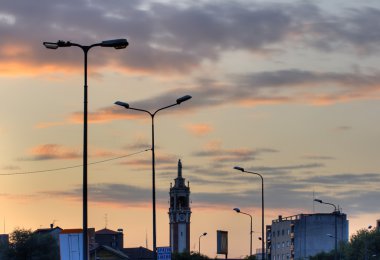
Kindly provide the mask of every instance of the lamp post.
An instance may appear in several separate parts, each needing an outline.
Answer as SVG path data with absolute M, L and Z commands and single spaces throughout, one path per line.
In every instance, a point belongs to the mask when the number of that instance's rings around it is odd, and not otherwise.
M 364 247 L 365 251 L 364 260 L 368 260 L 369 259 L 368 254 L 368 232 L 370 232 L 372 228 L 372 225 L 369 225 L 367 228 L 367 230 L 365 230 L 365 237 L 364 241 L 365 249 Z
M 235 209 L 232 209 L 238 213 L 240 213 L 246 215 L 250 217 L 250 256 L 252 256 L 252 236 L 253 232 L 252 225 L 252 215 L 249 214 L 241 211 L 239 208 L 233 208 Z
M 334 211 L 335 227 L 335 236 L 330 236 L 335 238 L 334 253 L 334 259 L 337 260 L 338 258 L 338 253 L 337 249 L 338 249 L 337 243 L 338 245 L 337 228 L 337 214 L 339 213 L 337 209 L 336 205 L 333 204 L 328 202 L 325 202 L 319 199 L 314 199 L 314 201 L 319 203 L 329 205 L 334 207 Z
M 239 171 L 256 175 L 260 177 L 261 178 L 262 190 L 261 188 L 262 193 L 262 197 L 261 195 L 262 201 L 262 224 L 262 259 L 265 259 L 265 255 L 264 236 L 264 180 L 262 175 L 258 173 L 249 171 L 247 171 L 243 168 L 238 166 L 235 166 L 234 169 Z
M 69 41 L 47 42 L 43 42 L 43 44 L 46 48 L 54 50 L 63 47 L 73 47 L 71 46 L 79 47 L 83 51 L 84 55 L 84 101 L 83 124 L 83 252 L 83 259 L 86 260 L 88 259 L 88 232 L 87 201 L 87 156 L 88 158 L 87 149 L 87 145 L 88 105 L 88 96 L 87 73 L 87 59 L 88 53 L 90 49 L 97 46 L 104 47 L 112 47 L 116 49 L 122 49 L 126 48 L 129 44 L 126 39 L 116 39 L 112 40 L 108 40 L 97 43 L 90 45 L 84 45 L 73 43 Z
M 201 238 L 202 236 L 206 236 L 207 234 L 207 232 L 205 232 L 199 236 L 199 254 L 201 254 L 201 242 L 200 244 Z
M 126 109 L 134 110 L 137 111 L 144 112 L 150 115 L 151 119 L 152 141 L 152 149 L 151 147 L 152 155 L 152 190 L 153 224 L 153 247 L 154 259 L 156 260 L 157 258 L 156 245 L 156 209 L 155 186 L 155 150 L 154 127 L 154 118 L 156 114 L 160 111 L 180 104 L 192 98 L 190 95 L 185 95 L 185 96 L 178 98 L 175 103 L 158 109 L 154 112 L 153 113 L 147 110 L 143 109 L 136 108 L 130 107 L 128 103 L 123 102 L 119 101 L 116 101 L 115 104 L 123 107 Z

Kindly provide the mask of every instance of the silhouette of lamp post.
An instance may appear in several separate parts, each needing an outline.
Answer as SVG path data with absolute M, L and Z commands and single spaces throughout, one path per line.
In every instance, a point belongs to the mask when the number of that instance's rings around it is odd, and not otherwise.
M 365 251 L 364 260 L 368 260 L 369 259 L 368 254 L 368 233 L 366 232 L 370 232 L 372 228 L 372 225 L 369 225 L 367 228 L 365 235 L 364 243 L 365 249 L 364 247 Z
M 88 96 L 87 73 L 87 59 L 88 53 L 91 48 L 99 46 L 102 47 L 112 47 L 116 49 L 122 49 L 126 48 L 129 44 L 126 39 L 115 39 L 113 40 L 108 40 L 97 43 L 90 45 L 83 45 L 75 43 L 68 41 L 64 41 L 60 40 L 57 42 L 43 42 L 43 44 L 46 48 L 54 50 L 63 47 L 73 47 L 71 46 L 79 47 L 83 51 L 84 55 L 84 102 L 83 125 L 84 125 L 83 132 L 83 252 L 84 250 L 83 259 L 88 260 L 88 240 L 87 223 L 88 219 L 87 214 L 87 156 L 88 158 L 87 149 L 87 140 L 88 110 Z
M 329 234 L 327 235 L 335 239 L 334 248 L 334 259 L 337 260 L 338 258 L 338 253 L 337 249 L 338 249 L 337 243 L 338 239 L 337 234 L 337 215 L 338 213 L 336 205 L 333 204 L 328 202 L 325 202 L 319 199 L 314 199 L 314 201 L 319 203 L 329 205 L 334 207 L 334 212 L 335 226 L 334 230 L 335 228 L 334 234 L 335 232 L 335 236 L 329 235 Z
M 233 208 L 235 209 L 232 209 L 238 213 L 240 213 L 246 215 L 250 217 L 250 256 L 252 256 L 252 236 L 253 232 L 252 225 L 252 215 L 249 214 L 241 211 L 239 208 Z
M 200 244 L 201 238 L 202 236 L 206 236 L 207 234 L 207 232 L 205 232 L 199 236 L 199 254 L 201 254 L 201 242 Z
M 178 98 L 175 103 L 158 109 L 154 112 L 153 113 L 147 110 L 138 108 L 130 107 L 130 105 L 129 104 L 124 102 L 118 101 L 115 102 L 116 105 L 124 107 L 126 109 L 134 110 L 137 111 L 144 112 L 150 115 L 151 119 L 152 139 L 152 149 L 151 147 L 152 155 L 152 194 L 153 216 L 153 247 L 154 259 L 156 260 L 157 258 L 156 245 L 156 214 L 155 181 L 155 150 L 154 127 L 154 118 L 155 116 L 158 112 L 163 110 L 180 104 L 192 98 L 190 95 L 185 95 L 185 96 Z
M 262 204 L 262 240 L 262 259 L 265 259 L 265 255 L 264 234 L 264 180 L 262 175 L 258 173 L 249 171 L 247 171 L 243 168 L 238 166 L 235 166 L 234 169 L 243 172 L 256 175 L 260 177 L 261 179 L 261 191 L 262 195 L 261 197 L 262 201 L 261 205 Z

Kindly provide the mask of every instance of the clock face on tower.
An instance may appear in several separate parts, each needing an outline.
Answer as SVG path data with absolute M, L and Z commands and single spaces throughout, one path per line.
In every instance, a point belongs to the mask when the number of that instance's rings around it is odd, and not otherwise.
M 186 217 L 185 214 L 180 214 L 179 217 L 180 222 L 181 221 L 185 221 Z

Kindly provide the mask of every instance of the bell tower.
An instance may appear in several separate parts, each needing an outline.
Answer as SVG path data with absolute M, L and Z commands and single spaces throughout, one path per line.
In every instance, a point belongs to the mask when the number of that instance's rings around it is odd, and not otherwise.
M 189 203 L 190 197 L 189 181 L 186 187 L 185 180 L 182 176 L 182 164 L 180 159 L 178 162 L 178 169 L 177 176 L 173 187 L 171 183 L 170 192 L 170 207 L 168 212 L 170 221 L 170 244 L 172 252 L 182 253 L 183 252 L 190 252 L 190 221 L 191 211 Z

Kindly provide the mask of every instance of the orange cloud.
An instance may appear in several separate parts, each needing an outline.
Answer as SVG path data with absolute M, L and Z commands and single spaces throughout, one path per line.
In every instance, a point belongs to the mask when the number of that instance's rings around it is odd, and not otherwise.
M 207 134 L 213 131 L 213 127 L 210 125 L 206 123 L 201 123 L 197 124 L 188 124 L 186 127 L 187 130 L 193 134 L 197 136 L 202 136 Z
M 40 145 L 35 147 L 31 149 L 30 153 L 34 156 L 34 160 L 38 160 L 59 159 L 72 159 L 81 158 L 82 154 L 77 151 L 80 149 L 68 148 L 64 147 L 60 145 L 54 144 L 43 144 L 45 145 Z
M 112 109 L 102 109 L 104 110 L 100 110 L 97 112 L 93 112 L 88 114 L 88 122 L 91 123 L 103 123 L 108 122 L 113 120 L 124 119 L 132 119 L 141 118 L 142 116 L 141 114 L 127 113 L 128 112 L 122 113 L 117 113 Z M 72 114 L 68 119 L 70 123 L 79 124 L 83 123 L 83 113 L 79 112 Z

